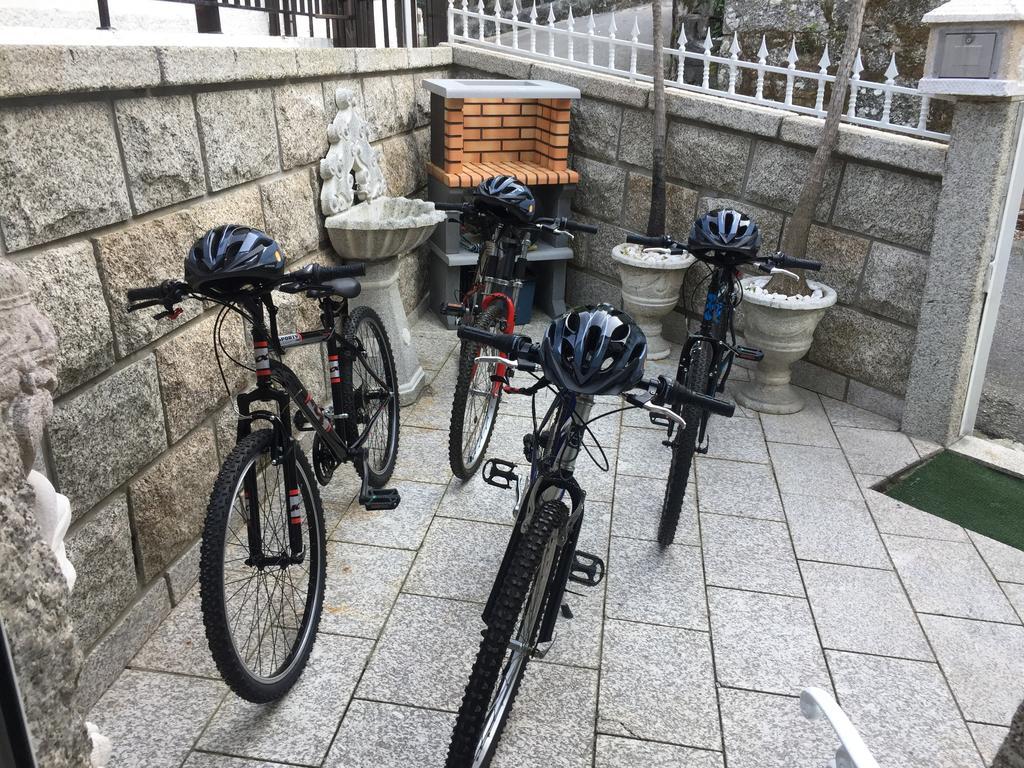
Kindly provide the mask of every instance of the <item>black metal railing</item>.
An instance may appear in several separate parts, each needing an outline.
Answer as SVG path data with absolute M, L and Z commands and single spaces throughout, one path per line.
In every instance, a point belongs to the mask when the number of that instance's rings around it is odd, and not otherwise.
M 326 37 L 337 47 L 373 47 L 378 43 L 373 0 L 164 0 L 195 6 L 197 30 L 202 33 L 221 33 L 220 9 L 243 9 L 267 14 L 270 36 L 298 36 L 299 25 L 311 37 Z M 435 45 L 447 39 L 447 0 L 394 0 L 381 4 L 382 40 L 385 47 Z M 107 0 L 98 0 L 99 29 L 116 29 L 116 19 L 112 22 Z M 390 14 L 394 14 L 394 37 L 391 33 Z M 318 29 L 317 20 L 326 22 Z

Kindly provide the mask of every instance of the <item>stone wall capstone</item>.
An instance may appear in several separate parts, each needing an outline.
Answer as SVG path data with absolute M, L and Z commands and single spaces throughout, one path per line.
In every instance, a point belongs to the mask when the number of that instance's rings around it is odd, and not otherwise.
M 181 276 L 183 259 L 196 238 L 211 227 L 230 222 L 265 229 L 281 242 L 292 266 L 333 259 L 319 211 L 319 161 L 327 149 L 326 127 L 336 111 L 334 92 L 341 83 L 352 90 L 371 125 L 392 194 L 415 196 L 425 187 L 429 106 L 421 79 L 447 76 L 452 52 L 446 48 L 372 50 L 306 48 L 0 45 L 0 252 L 26 272 L 35 302 L 51 321 L 57 337 L 57 394 L 41 466 L 72 504 L 73 523 L 66 542 L 80 579 L 69 600 L 69 632 L 86 655 L 75 701 L 87 710 L 131 659 L 172 606 L 190 594 L 198 574 L 197 539 L 216 470 L 235 442 L 234 410 L 213 356 L 212 333 L 217 307 L 186 301 L 176 322 L 156 321 L 149 312 L 126 313 L 126 289 Z M 319 399 L 328 393 L 320 348 L 303 346 L 285 358 Z M 426 293 L 426 265 L 418 253 L 401 260 L 400 289 L 407 312 L 420 305 Z M 281 330 L 308 330 L 319 322 L 316 305 L 300 296 L 281 300 Z M 229 354 L 244 361 L 248 346 L 240 323 L 229 319 L 222 335 Z M 231 394 L 250 384 L 252 374 L 221 358 Z

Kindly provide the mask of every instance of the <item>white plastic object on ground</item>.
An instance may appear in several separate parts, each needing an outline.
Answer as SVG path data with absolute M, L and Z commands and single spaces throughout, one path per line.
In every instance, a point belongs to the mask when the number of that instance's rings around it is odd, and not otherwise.
M 810 687 L 803 690 L 800 697 L 800 706 L 802 714 L 809 720 L 815 720 L 823 717 L 827 719 L 840 740 L 840 746 L 837 750 L 834 760 L 830 762 L 830 768 L 879 768 L 879 765 L 848 717 L 830 695 L 820 688 Z

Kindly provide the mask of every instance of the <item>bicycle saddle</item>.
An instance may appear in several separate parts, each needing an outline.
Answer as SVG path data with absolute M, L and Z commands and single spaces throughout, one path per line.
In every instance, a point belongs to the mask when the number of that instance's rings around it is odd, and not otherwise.
M 357 297 L 361 292 L 361 284 L 357 279 L 351 278 L 338 278 L 321 284 L 324 289 L 335 295 L 348 299 Z

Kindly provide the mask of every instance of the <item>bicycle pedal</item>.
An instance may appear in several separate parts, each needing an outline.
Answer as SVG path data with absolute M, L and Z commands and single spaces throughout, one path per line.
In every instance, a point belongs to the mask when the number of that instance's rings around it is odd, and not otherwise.
M 764 353 L 762 350 L 755 348 L 743 346 L 734 347 L 734 351 L 737 357 L 741 359 L 756 362 L 762 361 L 764 357 Z
M 578 550 L 574 555 L 574 559 L 569 577 L 571 581 L 592 587 L 599 585 L 605 576 L 605 563 L 601 558 Z
M 361 493 L 359 497 L 359 502 L 365 509 L 373 511 L 380 510 L 393 510 L 400 504 L 401 498 L 398 490 L 385 488 L 379 489 L 368 488 L 365 493 Z
M 488 459 L 483 466 L 482 479 L 488 484 L 503 489 L 510 489 L 514 484 L 518 487 L 519 477 L 514 471 L 515 465 L 511 462 L 506 461 L 499 459 Z
M 460 303 L 445 303 L 440 306 L 440 314 L 444 316 L 456 317 L 460 318 L 464 316 L 466 312 L 466 308 Z

